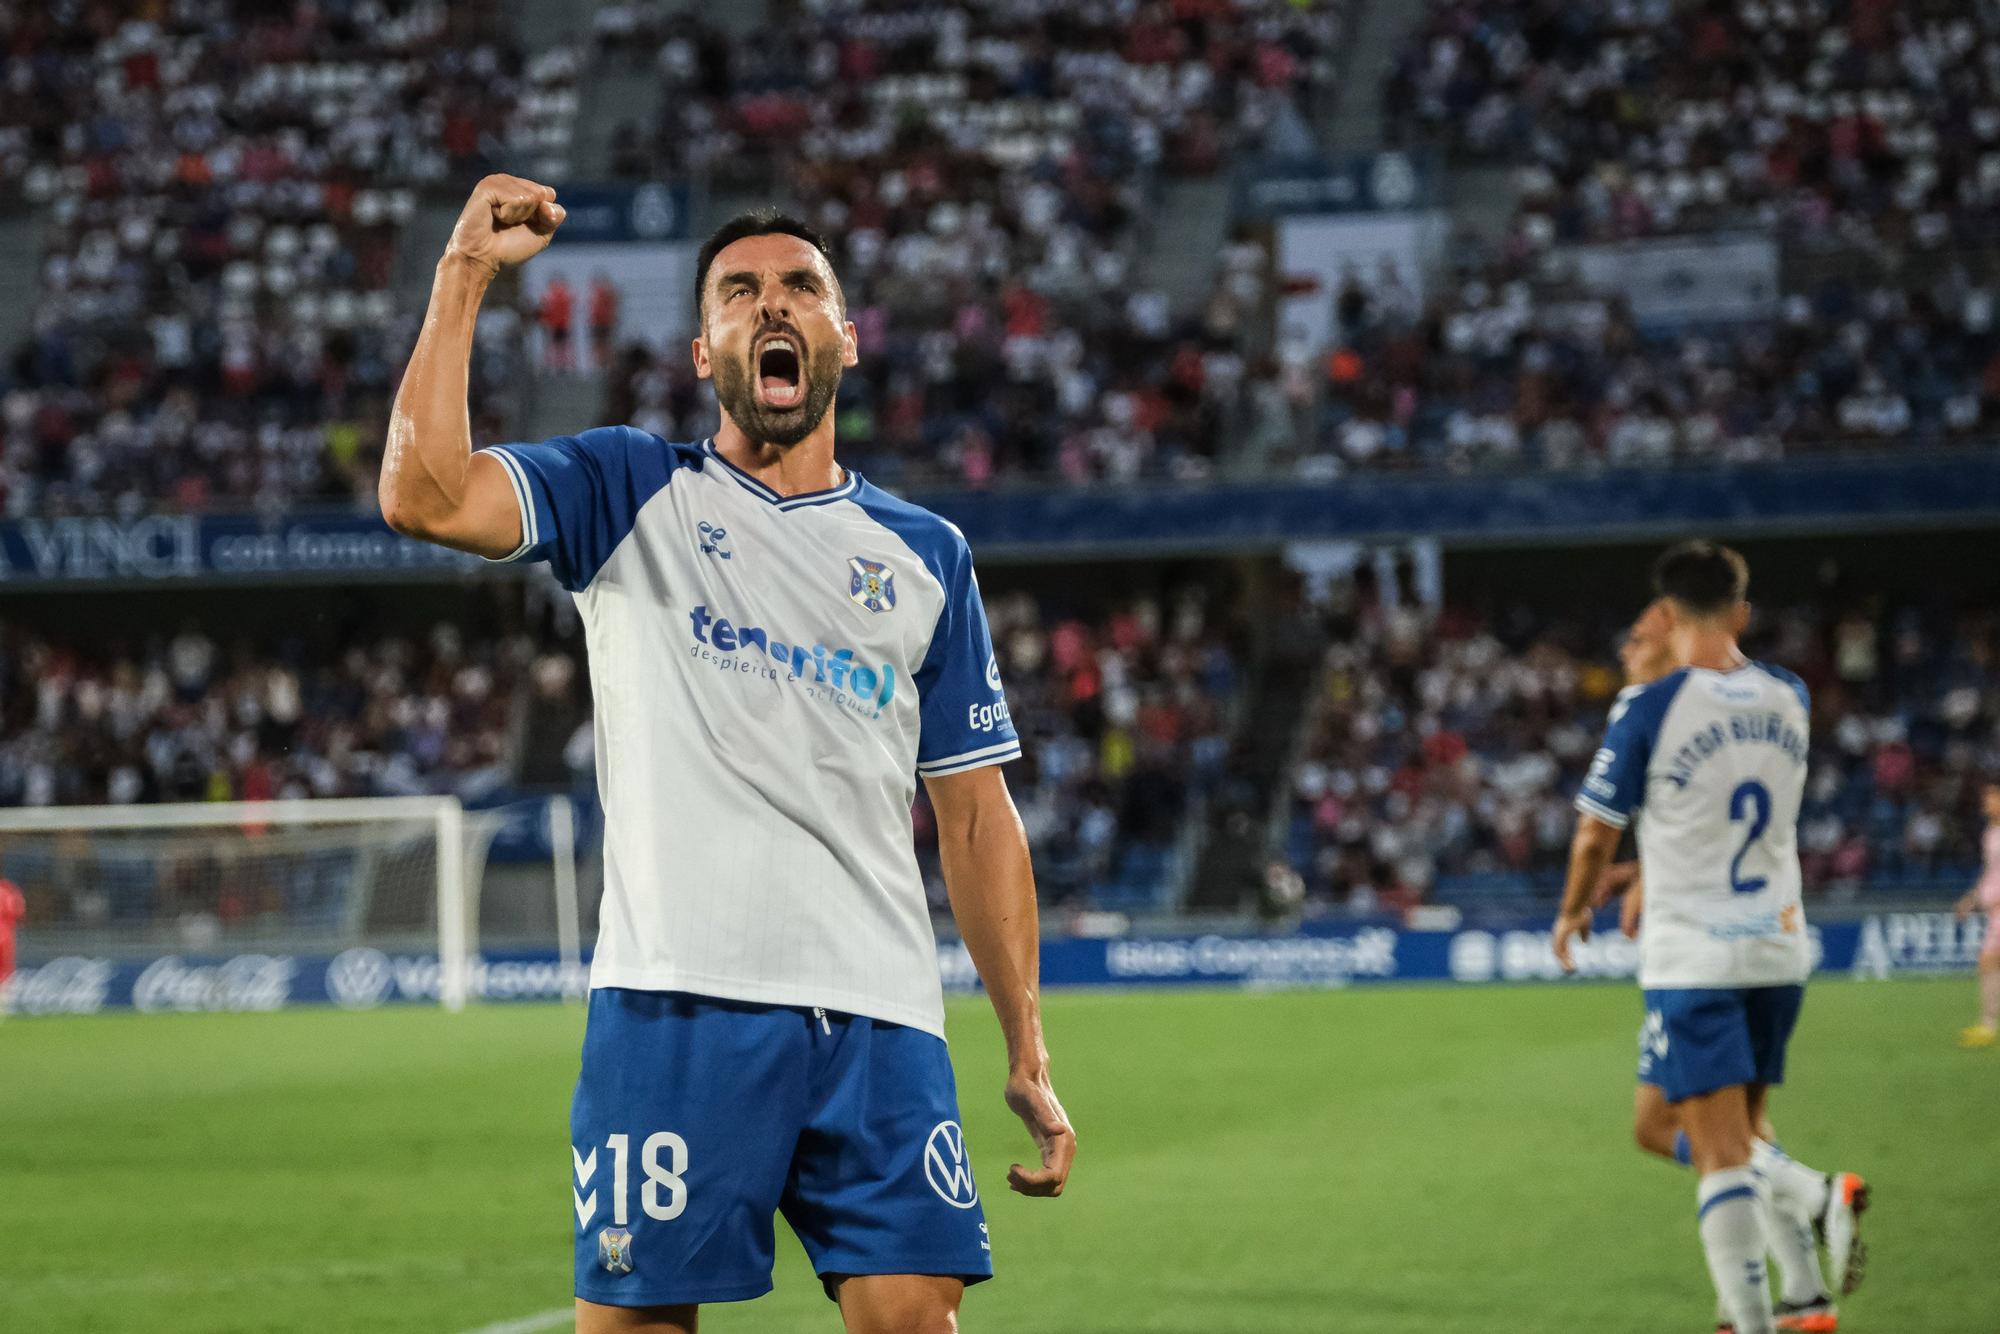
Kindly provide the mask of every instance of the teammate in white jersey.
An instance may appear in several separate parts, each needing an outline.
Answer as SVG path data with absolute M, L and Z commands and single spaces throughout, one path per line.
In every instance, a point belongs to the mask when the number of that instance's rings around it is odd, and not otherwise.
M 1699 1177 L 1697 1218 L 1712 1279 L 1737 1334 L 1772 1334 L 1776 1327 L 1767 1289 L 1764 1219 L 1776 1181 L 1752 1167 L 1767 1089 L 1782 1080 L 1786 1044 L 1797 1016 L 1811 957 L 1801 908 L 1796 826 L 1806 770 L 1809 705 L 1804 685 L 1789 673 L 1746 660 L 1736 645 L 1748 616 L 1746 567 L 1735 551 L 1695 541 L 1667 551 L 1654 570 L 1679 668 L 1639 691 L 1612 722 L 1577 798 L 1580 817 L 1553 949 L 1567 968 L 1572 940 L 1589 933 L 1591 892 L 1614 854 L 1622 831 L 1643 808 L 1639 844 L 1648 900 L 1639 944 L 1652 1070 L 1681 1119 Z
M 1827 1238 L 1834 1270 L 1847 1292 L 1859 1281 L 1863 1253 L 1858 1244 L 1856 1200 L 1865 1201 L 1865 1183 L 1854 1173 L 1823 1174 L 1784 1155 L 1767 1113 L 1759 1122 L 1752 1159 L 1762 1159 L 1762 1170 L 1784 1178 L 1785 1189 L 1774 1191 L 1773 1210 L 1764 1219 L 1773 1257 L 1778 1261 L 1782 1289 L 1775 1313 L 1777 1329 L 1805 1334 L 1830 1334 L 1838 1329 L 1838 1312 L 1821 1271 L 1816 1237 Z M 1634 1141 L 1641 1150 L 1686 1168 L 1692 1165 L 1691 1144 L 1655 1073 L 1648 1025 L 1642 1025 L 1633 1125 Z M 1618 694 L 1609 720 L 1614 723 L 1644 688 L 1676 668 L 1670 631 L 1673 618 L 1664 600 L 1653 601 L 1639 614 L 1620 644 L 1619 657 L 1628 683 Z M 1637 938 L 1643 915 L 1644 881 L 1638 860 L 1611 864 L 1600 878 L 1589 905 L 1595 910 L 1621 894 L 1620 929 L 1627 938 Z
M 1012 1168 L 1009 1185 L 1025 1195 L 1061 1194 L 1076 1144 L 1052 1087 L 1039 1015 L 1037 905 L 1026 839 L 997 765 L 1020 755 L 965 541 L 953 526 L 843 470 L 834 459 L 834 390 L 859 353 L 825 243 L 805 224 L 767 212 L 729 222 L 699 252 L 693 366 L 715 385 L 723 423 L 712 441 L 678 445 L 621 425 L 539 443 L 470 450 L 466 372 L 480 298 L 501 268 L 537 255 L 564 219 L 551 188 L 495 175 L 476 187 L 437 269 L 429 312 L 395 404 L 379 490 L 385 518 L 396 530 L 499 560 L 544 560 L 576 600 L 585 626 L 594 699 L 598 782 L 606 813 L 604 892 L 582 1066 L 572 1111 L 577 1329 L 693 1332 L 701 1303 L 752 1298 L 770 1289 L 774 1211 L 787 1216 L 851 1331 L 887 1334 L 954 1330 L 963 1286 L 991 1275 L 990 1244 L 964 1142 L 943 1031 L 939 970 L 909 822 L 917 775 L 930 791 L 953 913 L 1002 1025 L 1009 1061 L 1005 1098 L 1041 1147 L 1040 1166 Z

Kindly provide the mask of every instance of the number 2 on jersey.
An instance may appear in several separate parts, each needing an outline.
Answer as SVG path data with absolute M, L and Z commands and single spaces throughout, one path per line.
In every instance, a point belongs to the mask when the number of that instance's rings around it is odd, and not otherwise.
M 1752 846 L 1768 829 L 1772 808 L 1770 793 L 1763 783 L 1751 779 L 1742 783 L 1732 792 L 1729 805 L 1729 817 L 1732 824 L 1748 818 L 1750 828 L 1730 864 L 1731 889 L 1737 893 L 1756 893 L 1764 889 L 1769 881 L 1764 877 L 1743 877 L 1742 862 Z

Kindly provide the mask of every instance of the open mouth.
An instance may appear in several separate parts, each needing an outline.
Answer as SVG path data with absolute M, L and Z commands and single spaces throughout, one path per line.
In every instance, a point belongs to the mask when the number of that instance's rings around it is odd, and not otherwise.
M 761 345 L 756 357 L 758 397 L 765 406 L 780 410 L 798 407 L 803 400 L 803 381 L 799 351 L 789 340 L 775 338 Z

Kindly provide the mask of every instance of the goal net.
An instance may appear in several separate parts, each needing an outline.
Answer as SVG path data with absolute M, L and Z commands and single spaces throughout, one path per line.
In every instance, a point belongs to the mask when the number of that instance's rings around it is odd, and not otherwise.
M 467 812 L 454 796 L 10 809 L 0 810 L 0 873 L 23 891 L 30 908 L 25 940 L 37 955 L 141 957 L 330 955 L 365 949 L 379 953 L 349 962 L 349 968 L 394 954 L 436 956 L 436 993 L 448 1009 L 464 1006 L 479 968 L 480 907 L 492 840 L 509 818 L 505 811 Z M 542 882 L 553 896 L 553 927 L 564 979 L 580 977 L 572 818 L 566 798 L 548 802 L 552 856 Z M 338 956 L 327 980 L 331 999 L 341 998 Z

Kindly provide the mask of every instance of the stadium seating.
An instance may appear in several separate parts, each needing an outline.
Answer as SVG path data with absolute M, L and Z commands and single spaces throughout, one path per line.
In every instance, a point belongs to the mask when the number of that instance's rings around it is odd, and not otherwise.
M 2000 36 L 1989 19 L 1962 5 L 1740 0 L 1698 8 L 1666 3 L 1563 7 L 1507 0 L 1437 0 L 1405 46 L 1383 93 L 1388 120 L 1409 139 L 1440 139 L 1462 152 L 1534 163 L 1531 215 L 1545 238 L 1577 239 L 1656 234 L 1753 221 L 1805 243 L 1987 250 L 2000 204 Z
M 691 17 L 631 4 L 597 12 L 597 55 L 660 70 L 664 123 L 626 142 L 622 166 L 634 174 L 742 171 L 761 188 L 785 184 L 835 239 L 866 356 L 841 397 L 842 445 L 860 468 L 888 486 L 983 486 L 1029 477 L 1076 483 L 1276 470 L 1315 480 L 1357 470 L 1540 468 L 1775 458 L 1818 449 L 1969 441 L 1991 430 L 2000 377 L 1991 288 L 1953 272 L 1933 284 L 1850 277 L 1790 291 L 1777 319 L 1665 340 L 1541 259 L 1546 243 L 1603 229 L 1542 224 L 1544 189 L 1512 238 L 1466 258 L 1424 304 L 1395 281 L 1355 281 L 1336 294 L 1337 344 L 1318 354 L 1267 323 L 1278 276 L 1262 243 L 1245 231 L 1223 253 L 1211 301 L 1183 313 L 1133 280 L 1152 180 L 1210 170 L 1231 153 L 1284 149 L 1329 78 L 1342 7 L 1185 4 L 1116 34 L 1071 7 L 826 7 L 785 28 L 779 54 Z M 299 10 L 234 31 L 129 25 L 94 46 L 60 22 L 16 34 L 23 74 L 0 115 L 0 171 L 50 218 L 38 331 L 7 366 L 0 478 L 12 514 L 367 501 L 386 402 L 413 311 L 390 300 L 391 261 L 419 189 L 487 168 L 560 162 L 577 106 L 578 56 L 565 47 L 525 58 L 493 15 L 411 8 L 366 26 Z M 1394 123 L 1415 134 L 1437 113 L 1479 139 L 1462 147 L 1519 155 L 1598 123 L 1608 70 L 1642 70 L 1668 100 L 1699 90 L 1686 65 L 1711 46 L 1758 52 L 1773 90 L 1820 78 L 1812 51 L 1792 70 L 1749 39 L 1759 7 L 1731 8 L 1707 36 L 1670 33 L 1644 7 L 1556 22 L 1498 3 L 1436 6 L 1388 84 Z M 608 378 L 603 415 L 689 439 L 710 429 L 714 405 L 677 356 L 629 348 Z M 482 324 L 477 434 L 497 439 L 519 418 L 522 317 L 498 299 Z M 1961 113 L 1963 72 L 1936 78 L 1896 113 L 1936 129 Z M 1649 162 L 1663 102 L 1621 100 L 1615 151 Z M 1901 62 L 1971 40 L 1951 25 L 1896 17 Z M 1853 33 L 1835 67 L 1857 89 L 1883 82 L 1882 41 Z M 221 112 L 260 128 L 254 141 L 217 139 Z M 1721 219 L 1698 210 L 1673 215 L 1676 229 Z M 471 132 L 504 104 L 499 134 Z
M 1344 5 L 1178 0 L 1140 13 L 1056 4 L 906 6 L 866 0 L 811 6 L 753 42 L 692 14 L 627 3 L 596 10 L 593 58 L 660 74 L 660 119 L 613 138 L 619 170 L 789 191 L 833 240 L 865 354 L 838 405 L 843 458 L 895 488 L 1202 478 L 1267 470 L 1318 482 L 1356 471 L 1542 470 L 1781 459 L 1842 447 L 1903 448 L 1989 439 L 2000 402 L 1994 290 L 1966 274 L 1813 278 L 1784 294 L 1777 319 L 1662 334 L 1549 258 L 1552 243 L 1758 221 L 1808 249 L 1832 238 L 1923 246 L 1985 240 L 1987 156 L 1988 35 L 1932 8 L 1727 5 L 1681 26 L 1665 4 L 1586 12 L 1481 0 L 1433 5 L 1384 88 L 1392 129 L 1413 140 L 1451 126 L 1454 151 L 1527 163 L 1533 183 L 1512 233 L 1463 253 L 1422 301 L 1394 275 L 1356 275 L 1336 293 L 1333 345 L 1316 352 L 1269 318 L 1284 282 L 1261 232 L 1239 228 L 1217 258 L 1209 300 L 1185 312 L 1136 281 L 1158 181 L 1217 173 L 1235 156 L 1311 147 L 1303 124 L 1331 83 Z M 392 299 L 398 242 L 422 192 L 501 166 L 554 172 L 568 149 L 585 65 L 568 47 L 527 56 L 495 9 L 390 5 L 365 24 L 340 11 L 241 8 L 236 25 L 135 21 L 101 32 L 83 14 L 11 19 L 0 99 L 0 176 L 47 220 L 35 334 L 0 368 L 0 484 L 9 516 L 369 502 L 388 391 L 411 333 L 410 298 Z M 0 800 L 21 802 L 464 789 L 501 776 L 558 786 L 587 766 L 587 721 L 570 646 L 552 644 L 532 670 L 506 645 L 388 642 L 313 668 L 276 643 L 229 652 L 182 637 L 131 650 L 19 640 L 8 649 Z M 1335 638 L 1285 798 L 1280 843 L 1316 897 L 1488 897 L 1546 889 L 1611 682 L 1599 637 L 1509 623 L 1505 633 L 1450 615 L 1365 621 Z M 1016 780 L 1051 898 L 1146 909 L 1189 873 L 1179 835 L 1224 773 L 1244 692 L 1245 658 L 1199 607 L 1075 613 L 1012 596 L 994 601 L 995 630 L 1030 757 Z M 1861 692 L 1813 656 L 1839 626 L 1807 607 L 1783 620 L 1787 659 L 1821 685 L 1820 763 L 1805 833 L 1814 885 L 1928 879 L 1968 857 L 1964 778 L 1981 760 L 1966 731 L 1996 703 L 1948 659 L 1992 629 L 1913 620 L 1924 674 Z M 631 346 L 606 375 L 603 416 L 687 440 L 714 429 L 715 402 L 684 361 Z M 481 322 L 475 435 L 510 435 L 525 352 L 520 312 L 497 298 Z M 1740 63 L 1755 153 L 1720 143 L 1703 67 Z M 532 723 L 516 750 L 502 744 L 526 699 Z
M 1235 731 L 1243 671 L 1227 624 L 1191 590 L 1166 601 L 1147 597 L 1096 615 L 1056 615 L 1023 593 L 998 598 L 988 607 L 1015 724 L 1027 754 L 1009 778 L 1035 853 L 1042 894 L 1052 902 L 1136 910 L 1168 908 L 1186 870 L 1182 855 L 1188 826 L 1220 772 Z M 920 815 L 920 842 L 935 897 L 944 889 L 929 852 L 934 833 Z
M 1068 5 L 838 6 L 743 44 L 694 19 L 651 20 L 636 6 L 600 11 L 599 42 L 610 50 L 654 55 L 669 84 L 648 152 L 634 129 L 619 159 L 630 174 L 727 171 L 760 188 L 777 181 L 834 240 L 865 356 L 843 388 L 842 444 L 877 481 L 980 485 L 1023 472 L 1074 481 L 1207 473 L 1244 377 L 1235 326 L 1172 318 L 1163 295 L 1131 287 L 1138 225 L 1158 176 L 1214 173 L 1233 152 L 1309 152 L 1304 110 L 1328 78 L 1341 13 L 1338 4 L 1189 3 L 1151 8 L 1132 24 L 1121 11 Z M 642 358 L 626 377 L 661 373 Z M 629 385 L 612 388 L 614 403 L 636 395 Z
M 575 661 L 563 644 L 471 637 L 441 626 L 426 639 L 390 637 L 327 657 L 282 643 L 224 646 L 197 632 L 157 637 L 127 652 L 77 650 L 36 635 L 11 635 L 0 669 L 0 805 L 410 793 L 589 782 L 589 727 Z M 1280 803 L 1279 842 L 1315 902 L 1381 909 L 1426 900 L 1485 901 L 1551 892 L 1566 856 L 1572 798 L 1618 684 L 1611 624 L 1555 622 L 1519 608 L 1493 622 L 1458 612 L 1343 610 L 1338 598 L 1317 619 L 1324 657 Z M 1187 868 L 1183 837 L 1224 775 L 1243 709 L 1244 662 L 1228 631 L 1194 594 L 1082 616 L 1058 614 L 1024 594 L 1003 594 L 989 608 L 1016 722 L 1029 754 L 1010 776 L 1050 902 L 1141 911 L 1164 907 Z M 1976 861 L 1975 777 L 1994 761 L 1990 736 L 2000 699 L 1989 665 L 2000 653 L 1992 616 L 1949 618 L 1905 608 L 1873 619 L 1859 605 L 1784 607 L 1760 632 L 1764 652 L 1800 672 L 1815 692 L 1814 768 L 1801 830 L 1808 886 L 1816 891 L 1888 886 L 1930 890 Z M 919 844 L 934 896 L 943 902 L 928 811 L 918 803 Z
M 1466 903 L 1552 893 L 1559 888 L 1574 819 L 1570 805 L 1621 679 L 1608 653 L 1614 626 L 1557 622 L 1516 610 L 1496 620 L 1407 608 L 1399 612 L 1327 612 L 1325 661 L 1279 817 L 1284 854 L 1320 903 L 1372 908 L 1433 899 Z M 1856 603 L 1778 608 L 1761 623 L 1751 650 L 1798 671 L 1815 695 L 1812 768 L 1801 824 L 1801 848 L 1808 891 L 1853 893 L 1862 884 L 1932 890 L 1955 885 L 1978 866 L 1978 778 L 1993 762 L 1992 725 L 2000 715 L 2000 690 L 1989 670 L 2000 630 L 1990 615 L 1955 617 Z
M 1033 172 L 1044 161 L 1061 161 L 1077 199 L 1095 179 L 1111 182 L 1157 168 L 1181 176 L 1216 173 L 1234 152 L 1310 151 L 1309 104 L 1331 82 L 1346 6 L 1338 0 L 1181 0 L 1138 7 L 1031 0 L 1011 4 L 949 3 L 914 8 L 891 0 L 855 0 L 783 11 L 751 38 L 735 38 L 710 20 L 635 4 L 605 5 L 593 19 L 598 48 L 636 63 L 650 61 L 667 82 L 659 118 L 635 167 L 650 174 L 745 170 L 745 164 L 772 164 L 810 174 L 833 162 L 874 163 L 910 155 L 921 140 L 949 140 L 962 158 L 985 158 L 1004 170 Z
M 496 31 L 487 6 L 390 5 L 363 18 L 345 10 L 238 6 L 235 23 L 181 15 L 98 31 L 94 11 L 74 9 L 12 20 L 7 91 L 0 108 L 0 177 L 47 218 L 42 284 L 33 338 L 9 358 L 4 426 L 6 503 L 12 514 L 339 500 L 371 494 L 387 394 L 411 328 L 391 292 L 397 241 L 422 185 L 473 178 L 501 158 L 524 165 L 560 160 L 575 107 L 575 58 L 559 49 L 528 60 Z M 481 367 L 491 389 L 509 382 L 505 364 Z M 505 361 L 498 323 L 485 339 Z
M 1358 469 L 1542 469 L 1775 459 L 1839 448 L 1903 448 L 1971 441 L 1990 435 L 2000 411 L 2000 355 L 1990 287 L 1958 280 L 1912 290 L 1889 284 L 1834 281 L 1785 297 L 1778 319 L 1671 334 L 1641 329 L 1620 299 L 1539 276 L 1528 264 L 1496 262 L 1461 273 L 1420 309 L 1398 289 L 1355 282 L 1337 296 L 1338 342 L 1318 371 L 1316 419 L 1302 412 L 1280 420 L 1298 432 L 1279 455 L 1310 476 Z
M 452 792 L 473 800 L 499 787 L 590 788 L 592 755 L 587 699 L 570 645 L 470 635 L 442 624 L 424 639 L 390 636 L 335 652 L 281 639 L 227 645 L 196 631 L 154 637 L 131 649 L 73 648 L 34 634 L 9 635 L 0 674 L 0 806 Z M 1189 816 L 1219 769 L 1230 741 L 1242 676 L 1236 653 L 1191 595 L 1166 606 L 1146 598 L 1113 612 L 1057 616 L 1020 594 L 997 597 L 989 611 L 1015 717 L 1031 757 L 1015 768 L 1013 787 L 1051 901 L 1139 908 L 1164 906 L 1182 867 L 1176 856 Z M 925 864 L 939 905 L 943 891 L 927 809 L 920 803 L 917 816 Z
M 99 636 L 78 647 L 31 633 L 9 633 L 0 663 L 0 806 L 419 794 L 447 790 L 471 798 L 508 774 L 510 726 L 522 701 L 518 646 L 506 640 L 469 638 L 452 625 L 439 625 L 424 639 L 384 636 L 336 650 L 286 639 L 224 644 L 196 629 L 151 638 L 130 648 L 112 648 Z

